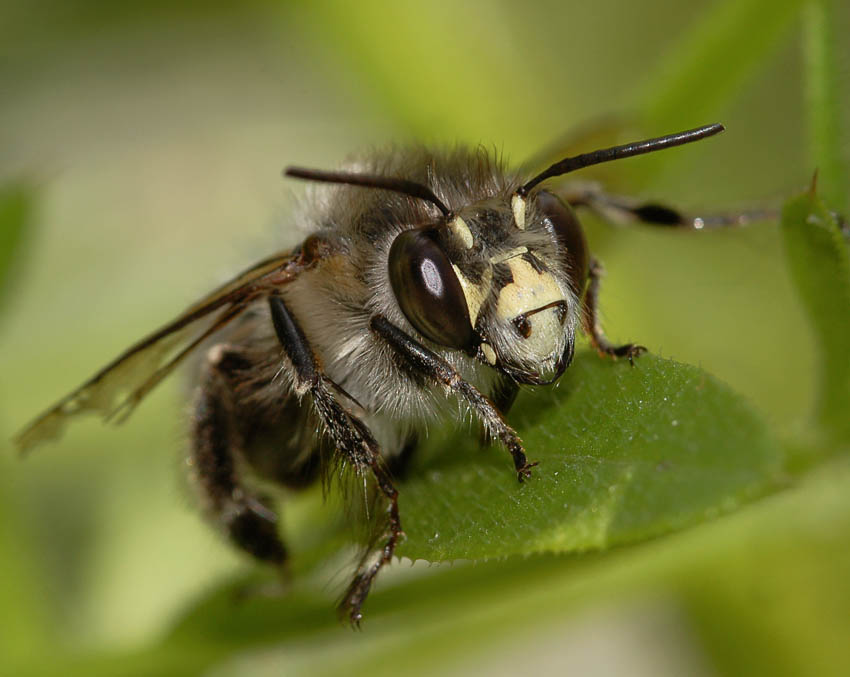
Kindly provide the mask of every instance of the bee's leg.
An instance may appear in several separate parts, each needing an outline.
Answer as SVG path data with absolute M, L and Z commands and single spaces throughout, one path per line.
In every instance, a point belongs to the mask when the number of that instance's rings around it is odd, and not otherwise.
M 496 409 L 503 417 L 507 415 L 512 407 L 515 401 L 519 391 L 519 387 L 515 381 L 509 377 L 502 375 L 496 382 L 494 390 L 491 396 L 491 400 Z M 489 445 L 494 442 L 487 428 L 483 427 L 480 434 L 480 445 L 485 446 Z
M 439 356 L 424 346 L 380 315 L 371 318 L 370 328 L 387 342 L 413 371 L 442 385 L 448 390 L 462 397 L 481 419 L 490 435 L 503 443 L 512 455 L 519 481 L 531 476 L 531 468 L 538 464 L 528 461 L 520 439 L 516 433 L 505 421 L 494 404 L 471 384 L 462 379 L 455 369 Z
M 589 263 L 589 281 L 583 301 L 582 314 L 582 323 L 584 331 L 589 338 L 592 345 L 601 356 L 626 357 L 633 366 L 634 358 L 645 352 L 645 347 L 631 343 L 617 346 L 610 343 L 603 332 L 598 314 L 598 298 L 601 278 L 604 273 L 604 269 L 601 263 L 592 256 Z
M 361 619 L 361 607 L 381 567 L 390 562 L 402 532 L 398 506 L 398 495 L 381 456 L 378 444 L 365 424 L 341 406 L 333 392 L 342 391 L 324 375 L 304 333 L 280 297 L 272 296 L 269 300 L 272 319 L 276 333 L 287 356 L 291 362 L 295 389 L 298 394 L 310 394 L 314 406 L 336 448 L 358 472 L 371 471 L 379 490 L 388 501 L 387 518 L 383 534 L 384 542 L 380 547 L 372 549 L 364 556 L 340 606 L 340 611 L 346 614 L 351 622 L 357 625 Z
M 778 218 L 778 211 L 769 209 L 697 215 L 687 214 L 673 207 L 659 203 L 642 201 L 631 197 L 611 195 L 601 190 L 598 186 L 593 184 L 569 190 L 561 196 L 573 207 L 587 207 L 611 222 L 625 225 L 638 222 L 652 225 L 693 230 L 701 230 L 743 226 L 759 221 L 774 220 Z
M 223 527 L 233 543 L 259 560 L 279 566 L 286 562 L 287 554 L 276 528 L 277 516 L 264 502 L 262 498 L 251 493 L 241 480 L 237 458 L 242 442 L 239 430 L 235 389 L 238 382 L 237 374 L 250 366 L 247 360 L 236 350 L 226 345 L 218 345 L 210 350 L 204 367 L 192 421 L 192 439 L 191 462 L 208 511 Z

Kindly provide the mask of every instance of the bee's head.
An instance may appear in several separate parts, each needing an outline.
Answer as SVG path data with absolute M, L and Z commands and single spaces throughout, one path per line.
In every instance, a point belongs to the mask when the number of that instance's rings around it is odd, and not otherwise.
M 520 185 L 510 194 L 450 210 L 430 186 L 403 178 L 346 172 L 326 172 L 297 168 L 287 168 L 286 175 L 318 181 L 353 185 L 396 192 L 432 204 L 442 215 L 440 222 L 404 231 L 396 236 L 389 250 L 388 270 L 392 291 L 404 316 L 419 333 L 436 344 L 467 352 L 522 383 L 545 384 L 557 379 L 572 359 L 575 331 L 587 274 L 588 256 L 582 229 L 571 208 L 551 193 L 537 188 L 542 182 L 588 166 L 681 145 L 711 136 L 724 129 L 719 123 L 686 131 L 564 158 Z M 463 175 L 456 182 L 461 189 L 470 185 L 469 176 Z
M 586 246 L 580 225 L 570 207 L 550 192 L 540 191 L 528 197 L 516 193 L 509 199 L 493 199 L 452 212 L 438 225 L 404 231 L 395 238 L 389 253 L 389 273 L 393 292 L 406 318 L 423 336 L 440 345 L 464 351 L 522 383 L 542 384 L 556 381 L 572 359 L 580 295 L 583 290 L 587 264 Z

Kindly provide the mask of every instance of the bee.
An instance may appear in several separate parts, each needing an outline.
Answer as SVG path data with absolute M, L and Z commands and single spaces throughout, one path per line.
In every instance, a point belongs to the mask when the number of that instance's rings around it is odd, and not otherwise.
M 288 558 L 271 501 L 252 486 L 251 475 L 288 487 L 305 487 L 344 464 L 366 479 L 381 503 L 380 517 L 339 608 L 355 626 L 377 573 L 390 561 L 403 534 L 395 480 L 425 427 L 458 416 L 458 403 L 480 420 L 486 433 L 509 452 L 519 482 L 529 478 L 535 465 L 505 418 L 521 384 L 553 384 L 571 363 L 579 327 L 599 354 L 632 361 L 646 349 L 636 344 L 613 345 L 606 339 L 596 315 L 602 265 L 590 255 L 575 207 L 586 207 L 617 218 L 700 229 L 708 222 L 688 217 L 671 208 L 608 195 L 594 188 L 558 194 L 540 187 L 545 181 L 587 166 L 689 143 L 724 130 L 716 124 L 566 158 L 528 179 L 506 169 L 496 156 L 480 148 L 435 151 L 424 148 L 373 154 L 335 172 L 288 168 L 285 175 L 319 184 L 298 218 L 312 233 L 298 246 L 260 261 L 190 307 L 176 319 L 139 341 L 23 429 L 14 440 L 21 451 L 59 435 L 66 421 L 88 411 L 119 421 L 129 416 L 145 396 L 192 353 L 200 356 L 190 429 L 189 460 L 206 514 L 238 548 L 260 561 L 282 567 Z

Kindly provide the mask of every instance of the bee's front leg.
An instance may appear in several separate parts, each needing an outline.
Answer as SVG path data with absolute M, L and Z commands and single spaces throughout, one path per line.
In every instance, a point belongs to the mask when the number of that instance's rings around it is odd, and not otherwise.
M 462 397 L 481 419 L 490 435 L 501 441 L 512 455 L 519 482 L 531 476 L 531 470 L 537 463 L 528 461 L 521 441 L 517 434 L 505 421 L 496 406 L 474 386 L 463 379 L 454 368 L 438 355 L 427 348 L 383 317 L 377 314 L 370 321 L 370 328 L 388 343 L 405 362 L 418 373 L 443 386 L 449 391 Z
M 337 401 L 335 392 L 342 392 L 340 388 L 325 376 L 301 327 L 280 297 L 272 296 L 268 300 L 276 334 L 291 364 L 296 394 L 310 394 L 312 402 L 336 448 L 358 472 L 371 471 L 378 488 L 388 502 L 387 517 L 383 533 L 377 535 L 376 540 L 385 539 L 380 547 L 371 548 L 365 553 L 340 605 L 340 610 L 354 625 L 358 625 L 362 617 L 361 608 L 380 569 L 391 560 L 396 547 L 403 533 L 398 508 L 398 495 L 381 456 L 379 445 L 365 424 Z

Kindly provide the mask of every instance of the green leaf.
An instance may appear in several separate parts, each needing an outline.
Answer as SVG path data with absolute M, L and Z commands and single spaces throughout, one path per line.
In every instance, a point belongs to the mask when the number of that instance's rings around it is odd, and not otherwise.
M 784 206 L 781 225 L 788 265 L 813 329 L 819 349 L 819 378 L 820 382 L 815 419 L 837 441 L 850 444 L 850 417 L 847 412 L 850 401 L 850 292 L 850 250 L 833 215 L 821 199 L 812 191 L 792 199 Z
M 7 283 L 11 267 L 23 235 L 24 231 L 32 217 L 33 202 L 30 190 L 22 184 L 8 184 L 0 188 L 0 302 Z
M 709 518 L 732 509 L 768 489 L 780 476 L 783 457 L 760 418 L 742 398 L 702 370 L 650 355 L 642 356 L 634 368 L 582 353 L 557 388 L 541 388 L 525 397 L 509 418 L 525 442 L 529 457 L 540 462 L 530 482 L 518 484 L 508 455 L 502 448 L 478 449 L 475 435 L 465 434 L 428 445 L 439 455 L 423 466 L 400 489 L 400 508 L 407 539 L 399 549 L 402 555 L 430 560 L 481 559 L 542 552 L 579 552 L 647 539 Z

